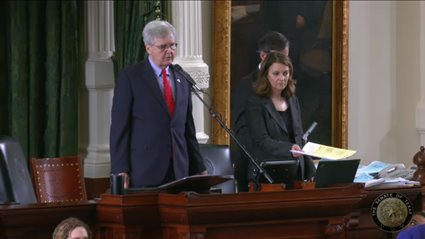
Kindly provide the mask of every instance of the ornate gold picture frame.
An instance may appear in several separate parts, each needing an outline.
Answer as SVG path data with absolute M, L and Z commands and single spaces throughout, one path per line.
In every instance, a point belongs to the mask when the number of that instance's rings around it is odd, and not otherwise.
M 347 148 L 348 114 L 348 16 L 349 12 L 348 5 L 348 1 L 341 1 L 332 1 L 332 83 L 331 112 L 332 121 L 331 126 L 332 145 L 336 147 Z M 226 125 L 230 126 L 230 120 L 231 54 L 231 12 L 232 2 L 230 1 L 215 1 L 214 6 L 214 30 L 213 53 L 213 64 L 212 87 L 213 93 L 212 106 L 221 116 Z M 230 137 L 215 120 L 212 124 L 212 142 L 218 144 L 230 144 Z

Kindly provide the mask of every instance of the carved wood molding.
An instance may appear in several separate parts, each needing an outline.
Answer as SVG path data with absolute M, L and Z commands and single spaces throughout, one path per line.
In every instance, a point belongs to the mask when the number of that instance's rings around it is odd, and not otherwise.
M 332 144 L 337 147 L 347 148 L 348 144 L 347 140 L 348 136 L 348 63 L 348 46 L 349 34 L 348 30 L 349 8 L 349 1 L 334 1 L 333 14 L 335 20 L 333 22 L 333 74 L 332 78 L 333 82 L 332 96 L 332 113 L 333 111 L 332 120 Z
M 231 30 L 230 26 L 231 8 L 231 1 L 214 1 L 214 44 L 213 67 L 214 67 L 212 79 L 213 79 L 213 99 L 212 106 L 220 115 L 224 123 L 228 126 L 230 126 L 230 55 L 231 51 L 230 44 Z M 230 142 L 229 137 L 225 131 L 216 121 L 212 121 L 212 143 L 219 144 L 225 144 L 229 145 Z

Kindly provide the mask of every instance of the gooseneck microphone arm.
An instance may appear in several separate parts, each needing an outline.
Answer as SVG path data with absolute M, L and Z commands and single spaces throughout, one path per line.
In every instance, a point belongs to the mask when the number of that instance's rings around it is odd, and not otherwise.
M 187 72 L 183 70 L 181 66 L 177 64 L 176 64 L 172 66 L 173 69 L 183 75 L 185 78 L 191 85 L 197 91 L 203 92 L 196 84 L 196 83 L 191 76 Z
M 232 131 L 228 128 L 221 118 L 219 114 L 217 114 L 207 102 L 205 102 L 198 92 L 200 91 L 203 92 L 196 86 L 196 82 L 192 79 L 188 73 L 183 70 L 180 66 L 176 64 L 173 68 L 178 72 L 183 75 L 186 80 L 190 83 L 192 91 L 208 110 L 212 118 L 214 118 L 220 125 L 230 136 L 237 145 L 247 156 L 253 164 L 257 169 L 259 175 L 264 175 L 264 176 L 268 181 L 271 185 L 274 181 L 270 176 L 257 162 L 244 146 L 235 136 Z
M 314 121 L 312 124 L 304 134 L 302 138 L 304 144 L 306 144 L 308 142 L 308 138 L 309 136 L 313 131 L 317 125 L 317 122 Z

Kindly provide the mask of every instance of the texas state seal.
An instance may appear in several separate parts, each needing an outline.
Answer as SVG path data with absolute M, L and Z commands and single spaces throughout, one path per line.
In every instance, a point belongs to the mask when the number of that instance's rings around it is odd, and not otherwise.
M 410 201 L 403 194 L 394 192 L 396 193 L 386 193 L 382 194 L 375 199 L 372 205 L 371 210 L 371 214 L 375 223 L 383 230 L 387 232 L 396 232 L 402 230 L 406 226 L 407 226 L 411 219 L 413 214 L 413 207 Z

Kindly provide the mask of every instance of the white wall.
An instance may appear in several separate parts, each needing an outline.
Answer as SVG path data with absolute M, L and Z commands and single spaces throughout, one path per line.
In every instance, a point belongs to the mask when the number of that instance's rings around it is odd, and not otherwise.
M 397 73 L 396 96 L 397 102 L 395 110 L 398 117 L 396 128 L 397 135 L 399 139 L 397 143 L 398 153 L 398 160 L 407 163 L 413 164 L 412 159 L 415 153 L 419 151 L 420 145 L 420 137 L 415 127 L 416 111 L 417 104 L 420 100 L 421 92 L 420 80 L 421 76 L 420 67 L 425 64 L 420 58 L 420 52 L 421 45 L 425 46 L 424 42 L 421 43 L 420 34 L 419 30 L 424 23 L 420 21 L 420 1 L 400 2 L 397 2 L 397 43 L 396 47 L 397 51 Z
M 420 68 L 419 33 L 419 2 L 371 1 L 350 1 L 349 17 L 349 108 L 348 112 L 349 121 L 348 140 L 349 148 L 357 150 L 356 157 L 362 158 L 362 164 L 367 164 L 373 161 L 378 160 L 392 163 L 399 162 L 404 163 L 408 166 L 412 165 L 412 157 L 419 149 L 420 139 L 415 127 L 415 116 L 416 105 L 420 97 Z

